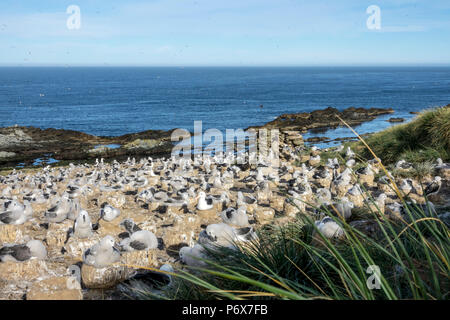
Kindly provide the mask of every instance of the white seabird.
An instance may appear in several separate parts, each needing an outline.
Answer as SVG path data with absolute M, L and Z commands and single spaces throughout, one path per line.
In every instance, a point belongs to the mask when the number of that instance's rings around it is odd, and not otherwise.
M 79 238 L 88 238 L 93 235 L 92 234 L 93 232 L 92 227 L 92 223 L 89 215 L 87 211 L 83 210 L 81 210 L 74 224 L 74 235 Z
M 217 224 L 211 224 L 206 227 L 205 232 L 208 238 L 214 245 L 228 247 L 234 247 L 234 243 L 237 239 L 236 234 L 234 228 L 224 223 L 219 223 Z
M 24 205 L 20 204 L 17 200 L 12 200 L 4 203 L 4 207 L 6 211 L 0 213 L 0 224 L 6 224 L 19 225 L 24 223 L 32 217 L 33 211 L 32 207 L 28 201 L 24 201 Z
M 83 254 L 83 262 L 88 265 L 94 266 L 96 268 L 103 268 L 120 260 L 120 252 L 117 248 L 113 237 L 109 235 L 106 236 L 96 244 L 92 247 L 86 250 Z
M 242 227 L 248 226 L 249 222 L 248 221 L 248 217 L 246 212 L 246 208 L 243 206 L 238 208 L 238 210 L 237 210 L 233 208 L 229 208 L 221 212 L 220 215 L 223 221 L 224 222 L 230 225 L 236 225 Z
M 201 191 L 198 196 L 198 198 L 197 209 L 203 211 L 205 210 L 209 210 L 213 208 L 212 200 L 211 198 L 207 199 L 206 196 L 206 194 L 202 191 Z
M 28 260 L 33 257 L 40 259 L 45 259 L 47 255 L 47 251 L 45 245 L 41 241 L 37 240 L 31 240 L 24 244 L 8 244 L 1 248 L 0 249 L 0 261 L 2 262 L 11 261 L 20 262 Z
M 72 208 L 71 207 L 68 195 L 64 194 L 60 200 L 58 201 L 56 205 L 46 211 L 44 215 L 47 221 L 57 223 L 59 223 L 65 220 L 68 216 L 68 215 Z
M 111 221 L 118 217 L 120 214 L 120 210 L 106 203 L 105 203 L 101 209 L 100 212 L 100 218 L 102 218 L 106 221 Z
M 242 192 L 240 190 L 237 195 L 237 198 L 236 203 L 238 207 L 255 204 L 257 201 L 254 197 L 250 196 L 244 196 Z
M 351 149 L 350 147 L 347 147 L 346 153 L 346 157 L 348 158 L 352 158 L 356 155 L 355 154 Z
M 180 258 L 182 262 L 189 266 L 199 267 L 203 267 L 207 266 L 207 263 L 200 259 L 204 259 L 207 257 L 205 248 L 200 244 L 197 244 L 192 247 L 187 246 L 180 249 L 179 254 Z
M 131 234 L 131 236 L 122 240 L 119 245 L 122 250 L 130 252 L 137 250 L 143 250 L 156 249 L 158 246 L 158 240 L 156 236 L 150 231 L 146 230 L 140 230 Z
M 330 239 L 333 238 L 341 238 L 344 234 L 344 230 L 331 218 L 327 216 L 325 216 L 322 220 L 314 222 L 317 227 L 320 233 L 322 233 L 325 237 Z
M 341 217 L 347 220 L 351 217 L 352 213 L 352 209 L 354 208 L 354 204 L 350 201 L 349 201 L 347 197 L 343 197 L 340 201 L 334 204 L 334 206 L 339 213 Z M 334 210 L 332 210 L 332 213 L 334 213 Z
M 66 283 L 68 289 L 71 290 L 80 290 L 82 281 L 81 276 L 81 270 L 79 265 L 78 264 L 74 264 L 70 266 L 69 266 L 68 270 L 70 275 Z

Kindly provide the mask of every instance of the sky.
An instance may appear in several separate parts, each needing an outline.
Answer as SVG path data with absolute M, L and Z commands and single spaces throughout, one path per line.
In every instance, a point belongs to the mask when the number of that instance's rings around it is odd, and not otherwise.
M 67 66 L 266 66 L 371 65 L 450 65 L 450 1 L 446 0 L 332 0 L 144 0 L 0 0 L 0 66 L 58 65 Z M 374 5 L 380 9 L 380 29 L 368 29 L 367 22 L 374 16 L 372 12 L 367 13 L 367 8 Z M 74 4 L 80 11 L 79 19 L 66 9 Z M 79 21 L 79 28 L 67 28 L 68 19 L 72 27 Z

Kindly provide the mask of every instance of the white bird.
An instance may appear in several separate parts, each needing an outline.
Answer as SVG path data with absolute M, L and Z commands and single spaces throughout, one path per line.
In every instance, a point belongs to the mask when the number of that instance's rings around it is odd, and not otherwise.
M 316 155 L 318 156 L 312 156 L 310 157 L 310 161 L 320 161 L 321 158 L 320 155 Z
M 352 158 L 356 155 L 355 154 L 351 149 L 350 147 L 347 147 L 346 156 L 348 158 Z
M 377 211 L 379 208 L 379 210 L 383 215 L 385 211 L 385 202 L 387 198 L 387 196 L 385 193 L 381 193 L 376 199 L 375 202 L 376 206 L 373 211 Z
M 349 159 L 346 163 L 346 165 L 348 168 L 352 168 L 356 163 L 357 162 L 353 159 Z
M 156 236 L 150 231 L 146 230 L 138 230 L 140 231 L 133 232 L 130 237 L 128 237 L 122 240 L 119 245 L 122 250 L 130 252 L 137 250 L 143 250 L 156 249 L 158 246 L 158 240 Z
M 238 208 L 238 210 L 237 210 L 233 208 L 229 208 L 221 212 L 220 215 L 224 223 L 231 225 L 236 225 L 242 227 L 248 226 L 249 222 L 248 221 L 248 217 L 246 212 L 246 208 L 243 206 Z
M 259 182 L 265 181 L 264 174 L 263 176 L 262 168 L 258 168 L 257 170 L 256 181 Z
M 79 238 L 88 238 L 93 235 L 92 234 L 92 223 L 89 215 L 87 211 L 83 210 L 82 210 L 75 221 L 74 226 L 74 235 Z
M 19 225 L 24 223 L 32 217 L 33 211 L 32 207 L 28 201 L 24 201 L 24 205 L 20 204 L 17 200 L 11 200 L 4 203 L 3 205 L 6 211 L 0 213 L 0 224 L 6 224 Z
M 358 184 L 355 184 L 350 190 L 349 188 L 348 194 L 355 196 L 362 196 L 363 192 L 361 188 Z
M 412 168 L 413 166 L 413 165 L 405 160 L 400 160 L 396 163 L 395 168 L 400 169 L 402 169 L 407 170 Z
M 127 218 L 127 219 L 122 220 L 119 225 L 125 229 L 127 234 L 128 234 L 127 237 L 131 236 L 133 233 L 138 231 L 142 230 L 139 226 L 135 224 L 135 222 L 131 219 Z
M 254 197 L 250 196 L 244 196 L 242 192 L 240 190 L 237 195 L 237 198 L 236 203 L 238 207 L 255 204 L 257 201 Z
M 59 223 L 63 221 L 67 218 L 69 213 L 72 209 L 69 199 L 67 194 L 64 194 L 61 199 L 57 202 L 57 204 L 46 211 L 44 215 L 45 219 L 50 222 Z
M 82 283 L 81 274 L 81 270 L 79 265 L 78 264 L 74 264 L 70 266 L 69 266 L 68 270 L 70 275 L 66 283 L 68 289 L 71 290 L 80 290 L 81 288 L 81 281 Z
M 351 175 L 351 169 L 347 168 L 334 180 L 334 184 L 337 185 L 348 185 L 351 181 L 352 176 Z
M 28 260 L 33 257 L 40 259 L 45 259 L 47 255 L 47 251 L 45 245 L 41 241 L 37 240 L 31 240 L 24 244 L 6 244 L 4 247 L 0 248 L 0 262 L 13 261 L 24 261 Z
M 187 246 L 180 249 L 179 254 L 180 258 L 182 262 L 189 266 L 200 267 L 204 267 L 208 265 L 205 261 L 201 260 L 207 258 L 207 256 L 205 248 L 200 244 L 197 244 L 192 247 Z
M 202 211 L 207 210 L 209 210 L 213 208 L 212 199 L 206 199 L 206 195 L 202 190 L 197 197 L 198 198 L 197 209 Z
M 81 207 L 78 199 L 72 199 L 74 200 L 69 200 L 70 207 L 70 211 L 68 213 L 67 218 L 71 220 L 76 220 L 81 210 Z
M 332 196 L 330 190 L 326 188 L 318 188 L 316 192 L 317 198 L 320 204 L 322 204 L 327 205 L 331 203 L 331 200 Z
M 399 187 L 402 192 L 407 195 L 412 191 L 412 185 L 409 181 L 409 179 L 403 179 L 403 180 Z
M 117 249 L 115 241 L 112 236 L 108 235 L 103 238 L 103 239 L 92 247 L 86 250 L 83 254 L 83 262 L 88 265 L 94 266 L 96 268 L 103 268 L 108 266 L 120 260 L 120 251 Z
M 344 230 L 331 218 L 327 216 L 325 216 L 322 220 L 314 222 L 320 232 L 327 238 L 329 239 L 334 238 L 341 238 L 344 234 Z
M 120 214 L 120 210 L 106 203 L 104 203 L 100 211 L 100 218 L 102 218 L 106 221 L 111 221 L 118 217 Z
M 224 223 L 219 223 L 217 224 L 211 224 L 206 227 L 205 232 L 207 237 L 213 245 L 228 247 L 234 247 L 234 242 L 237 240 L 235 230 L 234 228 Z
M 354 204 L 345 197 L 343 197 L 340 201 L 334 204 L 334 206 L 341 216 L 342 217 L 346 220 L 347 220 L 351 217 L 352 213 L 352 209 L 354 208 Z M 331 212 L 334 212 L 334 210 L 331 210 Z

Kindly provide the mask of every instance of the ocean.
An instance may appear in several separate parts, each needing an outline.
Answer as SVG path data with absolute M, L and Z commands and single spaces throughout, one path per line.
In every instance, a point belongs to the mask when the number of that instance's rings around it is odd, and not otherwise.
M 115 136 L 152 129 L 168 130 L 174 128 L 193 130 L 194 121 L 202 121 L 204 130 L 209 128 L 226 129 L 246 128 L 252 125 L 261 125 L 284 113 L 306 112 L 331 106 L 341 110 L 351 106 L 368 108 L 372 107 L 393 108 L 396 112 L 355 128 L 360 133 L 374 132 L 393 125 L 385 120 L 391 117 L 413 118 L 410 112 L 450 103 L 450 67 L 184 67 L 1 67 L 0 72 L 0 127 L 16 125 L 76 130 L 100 136 Z M 318 133 L 307 133 L 304 138 L 315 136 L 326 136 L 330 138 L 353 136 L 345 127 Z

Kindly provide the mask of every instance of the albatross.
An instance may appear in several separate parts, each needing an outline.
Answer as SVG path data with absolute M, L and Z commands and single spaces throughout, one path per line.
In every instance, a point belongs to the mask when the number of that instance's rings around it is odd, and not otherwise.
M 37 240 L 31 240 L 25 244 L 8 244 L 1 248 L 0 249 L 0 261 L 3 262 L 9 261 L 20 262 L 28 260 L 33 257 L 40 259 L 45 259 L 47 255 L 47 251 L 45 245 L 41 241 Z
M 120 260 L 120 252 L 117 247 L 114 239 L 111 235 L 106 236 L 96 244 L 92 247 L 88 249 L 84 252 L 82 257 L 85 264 L 90 265 L 96 268 L 103 268 Z

